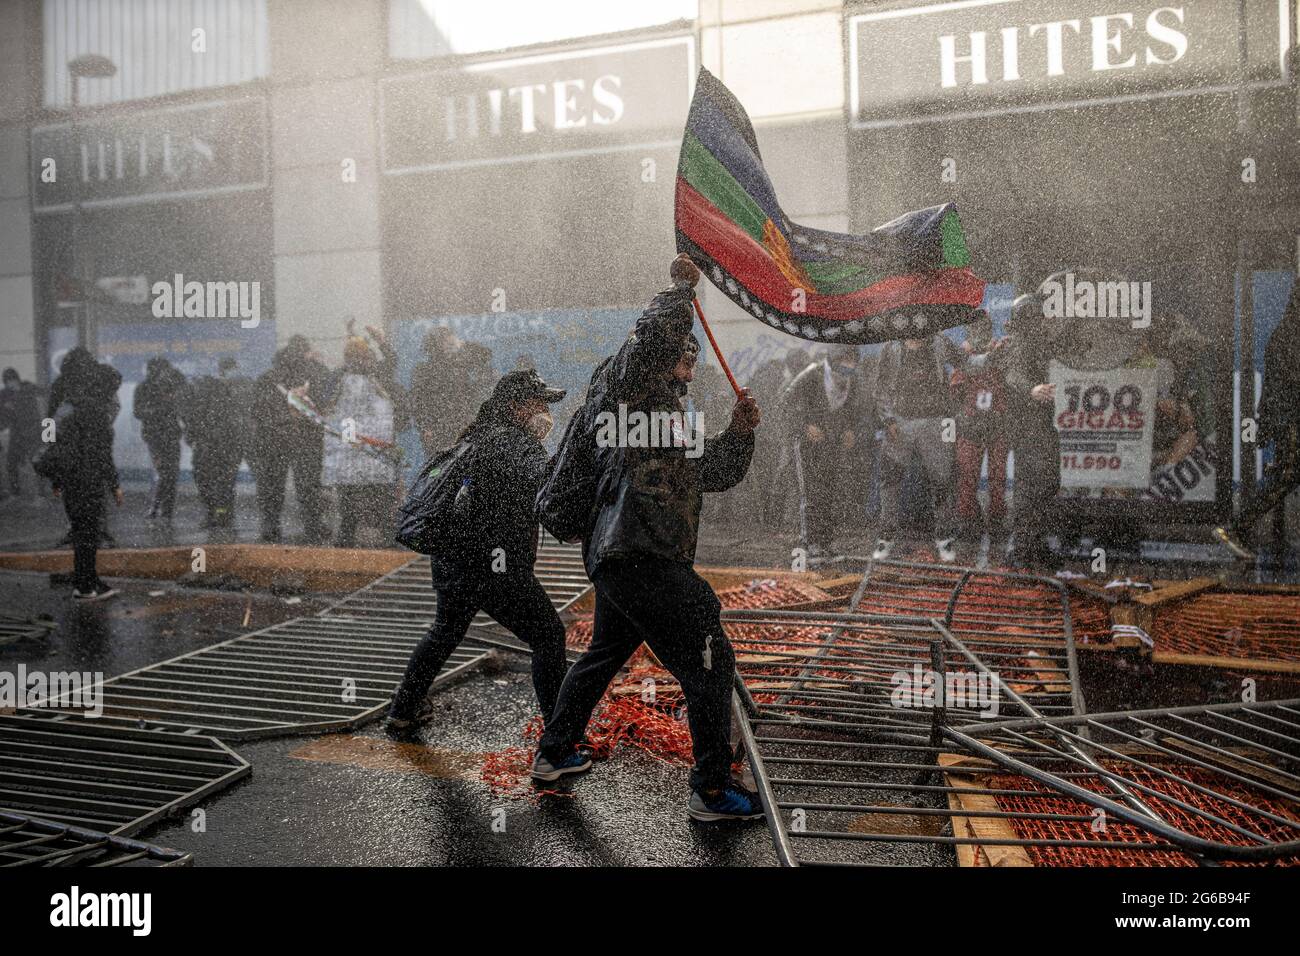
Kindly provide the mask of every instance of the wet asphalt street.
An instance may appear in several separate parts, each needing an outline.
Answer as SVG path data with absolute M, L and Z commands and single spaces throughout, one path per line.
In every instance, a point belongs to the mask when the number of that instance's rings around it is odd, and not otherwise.
M 137 834 L 145 840 L 192 852 L 199 866 L 246 865 L 773 865 L 776 861 L 767 828 L 762 823 L 707 826 L 691 822 L 685 812 L 687 769 L 666 764 L 626 745 L 559 796 L 493 792 L 481 778 L 485 753 L 526 746 L 520 731 L 535 711 L 526 657 L 499 651 L 487 666 L 436 692 L 440 714 L 415 743 L 392 742 L 375 723 L 350 733 L 231 744 L 253 766 L 251 777 L 199 803 L 197 817 L 189 811 Z M 111 580 L 124 593 L 103 604 L 77 605 L 46 574 L 0 571 L 0 613 L 50 623 L 36 635 L 0 646 L 0 669 L 100 671 L 107 678 L 298 616 L 316 614 L 331 596 L 311 595 L 289 600 L 269 594 L 188 589 L 169 581 Z M 182 493 L 173 527 L 143 519 L 143 489 L 133 489 L 122 512 L 113 515 L 112 531 L 124 548 L 209 541 L 199 524 L 196 499 Z M 56 546 L 65 526 L 55 502 L 4 504 L 3 550 L 32 550 Z M 789 543 L 771 538 L 751 543 L 705 535 L 699 562 L 782 565 L 788 559 Z M 949 850 L 921 844 L 854 843 L 855 858 L 896 865 L 952 865 Z M 251 496 L 244 494 L 237 526 L 224 540 L 257 540 Z M 863 831 L 882 832 L 902 822 L 895 816 L 860 820 Z M 896 792 L 858 794 L 865 803 L 909 802 Z M 295 542 L 299 527 L 290 505 L 285 541 Z
M 252 777 L 199 804 L 203 817 L 184 816 L 142 832 L 141 839 L 193 852 L 197 865 L 759 865 L 773 862 L 770 839 L 763 824 L 705 828 L 686 817 L 687 772 L 627 747 L 572 786 L 570 796 L 545 796 L 539 800 L 494 794 L 479 778 L 484 752 L 522 746 L 521 729 L 535 710 L 526 659 L 506 653 L 475 674 L 437 693 L 440 715 L 415 744 L 391 741 L 376 724 L 355 733 L 236 743 L 231 747 L 253 765 Z M 317 610 L 323 601 L 287 604 L 279 598 L 181 589 L 168 583 L 115 579 L 123 596 L 100 605 L 74 606 L 40 574 L 0 572 L 0 604 L 9 614 L 50 615 L 57 626 L 46 635 L 0 647 L 0 669 L 97 670 L 110 676 L 226 639 L 235 633 L 248 610 L 251 628 Z

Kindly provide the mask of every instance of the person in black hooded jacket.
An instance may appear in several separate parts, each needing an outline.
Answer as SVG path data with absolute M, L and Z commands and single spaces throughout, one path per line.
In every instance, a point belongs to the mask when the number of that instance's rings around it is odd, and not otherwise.
M 143 436 L 155 471 L 154 492 L 148 514 L 150 518 L 161 517 L 169 523 L 173 518 L 180 461 L 182 431 L 181 412 L 188 403 L 188 384 L 183 374 L 164 357 L 156 356 L 148 361 L 145 379 L 136 387 L 133 401 L 134 415 L 141 423 Z
M 299 510 L 308 542 L 322 543 L 327 536 L 322 516 L 322 497 L 321 488 L 324 432 L 320 426 L 294 412 L 279 387 L 302 394 L 318 405 L 322 404 L 329 372 L 313 351 L 308 338 L 295 334 L 275 355 L 270 368 L 257 379 L 254 390 L 254 452 L 252 462 L 261 517 L 261 540 L 266 543 L 280 541 L 280 525 L 288 475 L 292 469 Z
M 387 727 L 393 734 L 404 734 L 433 715 L 426 697 L 430 684 L 462 640 L 479 609 L 486 612 L 531 647 L 533 684 L 543 716 L 552 711 L 567 667 L 564 626 L 534 571 L 539 530 L 533 504 L 550 460 L 542 444 L 554 424 L 548 407 L 564 398 L 566 391 L 549 387 L 535 370 L 518 370 L 503 376 L 459 440 L 471 444 L 469 472 L 458 496 L 458 513 L 464 513 L 462 523 L 431 557 L 432 583 L 438 595 L 434 623 L 414 652 L 391 705 Z
M 675 287 L 656 296 L 617 355 L 594 374 L 587 401 L 599 401 L 629 422 L 625 438 L 613 443 L 596 434 L 597 515 L 583 542 L 585 563 L 597 593 L 591 647 L 570 669 L 545 729 L 532 770 L 533 778 L 546 781 L 590 769 L 590 755 L 579 747 L 593 710 L 614 677 L 644 640 L 684 689 L 695 757 L 688 813 L 697 820 L 753 819 L 763 815 L 758 797 L 731 779 L 730 706 L 734 675 L 734 653 L 721 627 L 719 600 L 693 567 L 703 493 L 725 491 L 743 479 L 751 460 L 760 410 L 747 392 L 736 402 L 729 427 L 700 446 L 694 422 L 668 428 L 668 440 L 632 442 L 632 415 L 681 415 L 700 346 L 692 333 L 694 288 L 701 273 L 684 254 L 669 269 Z
M 106 496 L 111 492 L 119 508 L 124 500 L 113 459 L 114 421 L 119 408 L 116 397 L 122 376 L 110 366 L 96 362 L 86 349 L 73 349 L 60 367 L 61 373 L 51 392 L 60 401 L 55 410 L 55 443 L 36 464 L 38 473 L 52 482 L 54 493 L 62 498 L 71 529 L 69 537 L 74 549 L 74 598 L 80 601 L 102 600 L 118 593 L 97 576 L 97 549 L 104 528 Z

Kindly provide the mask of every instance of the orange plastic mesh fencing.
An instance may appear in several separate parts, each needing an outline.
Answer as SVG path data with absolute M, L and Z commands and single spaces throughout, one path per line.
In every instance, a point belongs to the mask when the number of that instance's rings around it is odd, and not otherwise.
M 1196 866 L 1194 858 L 1176 849 L 1160 850 L 1136 849 L 1136 845 L 1152 846 L 1162 842 L 1143 829 L 1117 819 L 1106 820 L 1104 830 L 1093 832 L 1094 807 L 1055 792 L 1028 778 L 1013 774 L 998 774 L 988 777 L 989 788 L 1034 791 L 1042 796 L 997 795 L 998 809 L 1021 814 L 1081 815 L 1083 820 L 1036 819 L 1025 816 L 1007 818 L 1016 838 L 1032 840 L 1070 840 L 1135 844 L 1135 849 L 1088 847 L 1031 846 L 1024 848 L 1036 866 L 1184 866 Z M 1107 767 L 1130 780 L 1278 842 L 1295 839 L 1295 831 L 1259 815 L 1245 812 L 1226 800 L 1202 793 L 1182 783 L 1130 765 L 1107 762 Z M 1190 781 L 1287 819 L 1300 820 L 1289 806 L 1210 771 L 1188 765 L 1166 764 L 1160 768 Z M 1196 837 L 1230 845 L 1251 846 L 1253 841 L 1229 828 L 1141 790 L 1139 797 L 1172 825 Z M 1104 782 L 1096 777 L 1074 778 L 1079 787 L 1111 795 Z M 1300 865 L 1300 857 L 1287 857 L 1267 865 Z M 987 855 L 977 846 L 977 865 L 988 865 Z M 1262 865 L 1227 860 L 1224 865 Z
M 627 675 L 613 683 L 597 708 L 588 727 L 587 739 L 596 757 L 610 757 L 622 743 L 632 746 L 659 760 L 687 767 L 693 763 L 692 744 L 680 687 L 643 644 L 629 662 Z M 798 667 L 784 663 L 790 653 L 806 653 L 824 628 L 773 628 L 767 625 L 728 625 L 727 633 L 734 641 L 739 664 L 744 668 L 761 667 L 768 681 L 798 674 Z M 536 745 L 542 730 L 542 717 L 534 715 L 522 730 L 523 745 L 486 754 L 480 778 L 497 795 L 533 800 L 540 794 L 557 791 L 537 790 L 530 785 L 528 776 Z M 716 592 L 724 608 L 770 609 L 829 598 L 826 591 L 805 582 L 758 579 L 743 585 Z M 585 616 L 569 622 L 565 643 L 571 648 L 584 649 L 590 645 L 594 619 Z M 761 643 L 784 640 L 803 644 Z
M 728 609 L 761 609 L 789 607 L 793 605 L 826 600 L 832 596 L 828 592 L 813 584 L 796 580 L 756 579 L 744 585 L 724 589 L 716 592 L 722 607 Z
M 585 651 L 590 645 L 595 620 L 589 616 L 576 619 L 569 623 L 566 632 L 566 646 L 572 650 Z
M 1069 596 L 1073 636 L 1078 644 L 1102 644 L 1110 642 L 1112 634 L 1111 630 L 1110 605 L 1102 600 L 1073 592 Z
M 1300 662 L 1300 595 L 1210 592 L 1198 595 L 1157 611 L 1152 635 L 1157 652 L 1243 659 Z

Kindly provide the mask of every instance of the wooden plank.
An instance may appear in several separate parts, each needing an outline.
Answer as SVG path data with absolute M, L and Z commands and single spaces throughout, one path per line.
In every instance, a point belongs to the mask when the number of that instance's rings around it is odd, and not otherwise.
M 1216 578 L 1200 577 L 1178 582 L 1173 582 L 1146 593 L 1135 596 L 1131 599 L 1134 603 L 1153 608 L 1219 587 L 1219 582 Z
M 1252 670 L 1294 674 L 1300 674 L 1300 662 L 1286 661 L 1274 661 L 1265 659 L 1224 657 L 1220 656 L 1188 654 L 1156 651 L 1152 655 L 1153 663 L 1159 664 L 1199 666 L 1238 670 Z
M 1007 818 L 969 817 L 953 815 L 954 836 L 989 841 L 1020 839 Z M 970 775 L 960 773 L 963 767 L 984 769 L 995 767 L 991 762 L 941 752 L 938 756 L 938 765 L 944 769 L 944 782 L 955 790 L 984 788 L 983 776 L 970 780 Z M 979 848 L 992 867 L 1032 867 L 1034 863 L 1024 847 L 983 843 Z M 995 797 L 984 794 L 965 794 L 951 791 L 948 795 L 950 809 L 957 811 L 1001 811 Z M 974 845 L 967 845 L 965 855 L 958 846 L 958 861 L 960 866 L 978 866 Z

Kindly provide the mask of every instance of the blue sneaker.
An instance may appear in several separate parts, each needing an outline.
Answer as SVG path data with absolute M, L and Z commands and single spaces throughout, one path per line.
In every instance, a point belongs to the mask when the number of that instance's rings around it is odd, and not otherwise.
M 549 782 L 554 781 L 565 775 L 583 773 L 591 768 L 592 762 L 589 752 L 583 750 L 576 750 L 563 759 L 553 763 L 538 752 L 532 765 L 531 776 L 534 780 Z
M 712 822 L 724 820 L 751 820 L 763 818 L 764 814 L 758 794 L 733 783 L 713 796 L 707 796 L 699 790 L 693 791 L 688 806 L 688 813 L 693 819 L 705 822 Z

